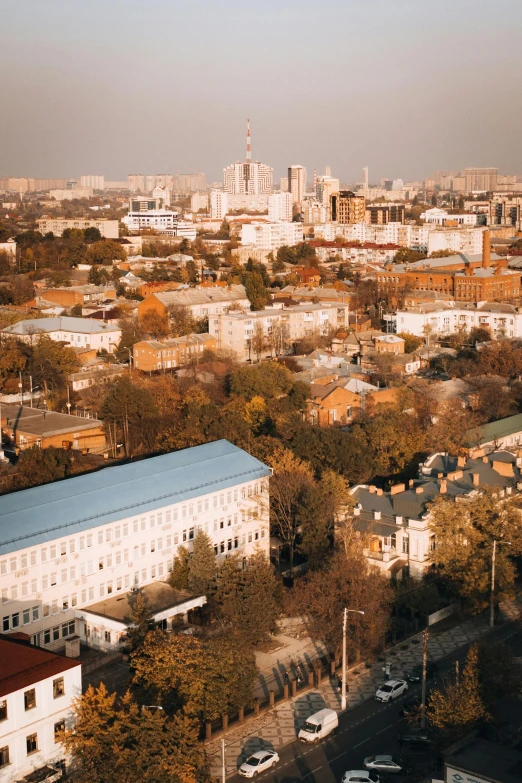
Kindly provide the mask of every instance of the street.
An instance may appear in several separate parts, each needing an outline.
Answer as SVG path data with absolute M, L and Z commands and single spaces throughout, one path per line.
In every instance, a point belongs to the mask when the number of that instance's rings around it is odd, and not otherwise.
M 371 700 L 339 716 L 339 727 L 336 732 L 317 746 L 309 746 L 297 740 L 279 749 L 280 762 L 274 770 L 261 775 L 256 779 L 264 783 L 296 783 L 301 780 L 310 783 L 338 783 L 346 770 L 361 769 L 365 757 L 374 754 L 390 753 L 394 755 L 402 755 L 397 736 L 408 725 L 399 713 L 402 698 L 390 704 L 384 704 Z M 494 630 L 487 638 L 493 643 L 504 641 L 508 643 L 514 655 L 520 655 L 522 650 L 522 632 L 516 623 L 509 623 Z M 426 751 L 408 751 L 407 763 L 416 773 L 431 769 L 432 760 Z M 454 669 L 455 661 L 464 662 L 468 645 L 439 662 L 438 681 Z M 410 685 L 407 695 L 420 694 L 420 685 Z M 394 779 L 399 783 L 412 776 L 395 775 Z M 234 783 L 245 779 L 237 774 L 228 779 Z M 244 754 L 238 761 L 238 767 L 245 759 Z M 248 740 L 245 747 L 248 753 Z

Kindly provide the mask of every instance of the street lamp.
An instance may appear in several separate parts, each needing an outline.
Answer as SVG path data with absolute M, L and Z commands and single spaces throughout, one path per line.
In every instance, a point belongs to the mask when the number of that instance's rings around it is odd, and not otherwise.
M 492 562 L 491 577 L 490 609 L 490 623 L 489 621 L 490 628 L 494 628 L 494 603 L 495 581 L 495 571 L 496 549 L 496 544 L 504 544 L 510 546 L 512 542 L 505 541 L 501 541 L 493 540 Z
M 346 710 L 346 639 L 347 617 L 347 613 L 357 613 L 361 615 L 366 613 L 362 610 L 345 609 L 343 615 L 343 637 L 342 660 L 342 682 L 341 705 L 342 710 Z

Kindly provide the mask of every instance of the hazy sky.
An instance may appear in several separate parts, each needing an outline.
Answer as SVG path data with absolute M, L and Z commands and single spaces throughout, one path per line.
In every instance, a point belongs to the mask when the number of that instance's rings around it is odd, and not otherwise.
M 244 157 L 246 117 L 251 117 L 254 158 L 274 166 L 277 180 L 293 162 L 321 172 L 327 163 L 342 180 L 360 179 L 361 166 L 369 165 L 371 182 L 383 177 L 423 178 L 433 170 L 495 165 L 504 173 L 522 173 L 522 45 L 522 1 L 516 0 L 192 0 L 0 0 L 3 39 L 0 51 L 0 175 L 45 177 L 103 173 L 109 179 L 124 179 L 128 173 L 174 173 L 202 169 L 211 180 L 222 179 L 222 167 Z

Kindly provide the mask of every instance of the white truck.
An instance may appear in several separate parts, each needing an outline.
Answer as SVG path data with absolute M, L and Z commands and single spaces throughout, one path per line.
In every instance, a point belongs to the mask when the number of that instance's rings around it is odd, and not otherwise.
M 325 708 L 308 717 L 303 728 L 299 732 L 298 737 L 301 741 L 311 743 L 316 743 L 330 734 L 338 727 L 338 716 L 335 710 Z

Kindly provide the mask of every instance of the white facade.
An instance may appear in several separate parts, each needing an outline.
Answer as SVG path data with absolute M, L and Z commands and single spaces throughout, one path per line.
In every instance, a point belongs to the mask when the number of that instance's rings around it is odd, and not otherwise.
M 14 239 L 10 238 L 5 242 L 0 242 L 0 253 L 5 252 L 14 259 L 16 258 L 17 247 L 17 243 Z
M 290 193 L 286 192 L 276 192 L 268 196 L 268 219 L 274 222 L 281 221 L 292 222 L 292 197 Z
M 210 193 L 210 208 L 211 218 L 220 220 L 224 220 L 228 211 L 228 195 L 226 192 L 218 190 L 212 190 Z
M 61 237 L 67 228 L 84 230 L 93 227 L 98 229 L 103 238 L 114 239 L 118 239 L 119 235 L 119 224 L 118 220 L 95 219 L 67 219 L 61 218 L 43 217 L 37 221 L 38 229 L 42 234 L 53 232 L 54 236 Z
M 0 708 L 7 710 L 7 716 L 0 724 L 0 783 L 13 783 L 32 771 L 45 765 L 59 762 L 65 759 L 64 746 L 57 740 L 64 727 L 70 729 L 72 724 L 72 699 L 80 697 L 82 692 L 81 673 L 81 664 L 71 666 L 71 660 L 65 659 L 65 668 L 43 679 L 38 679 L 38 669 L 46 670 L 45 664 L 38 666 L 37 661 L 39 651 L 28 649 L 28 658 L 34 666 L 34 680 L 29 675 L 25 685 L 21 688 L 0 696 Z M 25 648 L 20 645 L 20 659 L 24 660 Z M 8 760 L 6 764 L 1 765 L 6 756 Z
M 191 210 L 194 214 L 202 210 L 208 211 L 209 206 L 209 197 L 207 192 L 203 193 L 198 191 L 191 196 Z
M 300 165 L 291 165 L 288 169 L 288 189 L 292 196 L 293 203 L 300 204 L 305 196 L 307 176 L 306 169 Z
M 349 303 L 325 303 L 311 304 L 283 309 L 267 308 L 263 310 L 243 314 L 231 312 L 209 318 L 209 333 L 216 338 L 218 348 L 234 351 L 240 360 L 255 358 L 252 347 L 252 338 L 259 333 L 259 323 L 266 341 L 266 347 L 262 352 L 262 356 L 284 353 L 292 343 L 312 334 L 326 334 L 348 324 Z
M 80 177 L 80 182 L 81 187 L 86 187 L 91 188 L 94 190 L 105 190 L 105 182 L 104 175 L 97 175 L 84 175 Z
M 93 187 L 76 187 L 69 189 L 50 189 L 49 194 L 50 198 L 57 201 L 79 199 L 91 198 L 93 194 Z
M 152 197 L 156 199 L 160 199 L 163 205 L 170 206 L 172 200 L 171 195 L 171 190 L 166 186 L 157 185 L 152 191 Z
M 43 543 L 33 544 L 28 540 L 0 542 L 0 575 L 1 619 L 3 632 L 20 631 L 29 634 L 34 643 L 55 648 L 65 644 L 65 639 L 73 634 L 85 635 L 80 610 L 103 599 L 155 581 L 166 579 L 180 544 L 192 551 L 192 543 L 197 532 L 202 529 L 211 539 L 217 556 L 224 559 L 229 553 L 247 557 L 259 550 L 269 556 L 268 480 L 264 477 L 244 481 L 236 465 L 235 474 L 227 479 L 228 487 L 213 489 L 211 477 L 203 476 L 199 465 L 195 468 L 202 485 L 197 495 L 191 487 L 191 499 L 176 502 L 166 499 L 152 511 L 143 511 L 141 502 L 131 503 L 127 497 L 112 503 L 112 507 L 122 506 L 120 511 L 111 511 L 113 522 L 99 524 L 94 516 L 92 526 L 77 532 L 74 525 L 58 530 Z M 104 639 L 106 647 L 118 648 L 122 638 Z M 218 448 L 222 441 L 196 448 L 209 453 Z M 89 515 L 89 501 L 86 495 L 84 508 L 76 512 L 81 518 Z M 82 478 L 82 488 L 87 478 L 95 486 L 102 473 Z M 213 460 L 202 457 L 209 471 L 213 470 Z M 249 456 L 243 453 L 243 471 Z M 187 475 L 180 478 L 191 486 Z M 159 480 L 153 473 L 151 480 L 157 484 Z M 8 513 L 5 502 L 0 512 Z M 190 455 L 193 449 L 187 449 L 182 453 Z M 166 460 L 155 456 L 152 460 Z M 62 483 L 78 481 L 74 478 Z M 105 470 L 122 470 L 118 467 Z
M 21 321 L 0 331 L 0 335 L 7 337 L 13 337 L 27 343 L 34 343 L 43 334 L 47 335 L 52 341 L 63 342 L 73 347 L 84 347 L 99 350 L 104 349 L 108 352 L 114 352 L 121 338 L 121 331 L 119 327 L 103 323 L 96 323 L 89 319 L 64 316 L 52 318 L 43 318 Z
M 241 231 L 241 244 L 254 246 L 256 249 L 267 250 L 275 250 L 284 245 L 291 246 L 303 241 L 303 224 L 295 222 L 285 222 L 281 221 L 276 223 L 258 222 L 243 225 Z
M 464 226 L 477 226 L 479 217 L 477 213 L 472 213 L 450 214 L 446 210 L 434 207 L 434 208 L 427 210 L 420 215 L 420 219 L 424 220 L 426 223 L 435 224 L 439 226 L 444 226 L 448 222 Z
M 166 234 L 177 237 L 183 237 L 193 241 L 196 237 L 196 227 L 190 222 L 181 220 L 178 212 L 162 209 L 154 209 L 156 210 L 137 211 L 133 212 L 129 211 L 128 215 L 122 219 L 130 231 L 140 231 L 144 229 L 152 229 L 160 233 Z
M 429 254 L 441 250 L 449 250 L 457 253 L 474 254 L 478 254 L 482 253 L 483 247 L 483 232 L 485 229 L 481 227 L 463 228 L 450 229 L 448 228 L 436 229 L 429 232 L 427 250 Z
M 273 188 L 273 168 L 270 167 L 258 161 L 247 161 L 245 162 L 236 162 L 229 167 L 224 169 L 223 189 L 226 193 L 238 195 L 243 194 L 247 195 L 268 194 L 272 192 Z
M 493 337 L 500 338 L 504 337 L 511 338 L 522 336 L 522 312 L 518 312 L 517 308 L 507 305 L 481 304 L 477 307 L 460 306 L 456 303 L 435 305 L 431 303 L 397 311 L 397 332 L 404 332 L 421 337 L 428 335 L 444 335 L 451 334 L 464 330 L 468 332 L 473 328 L 484 327 L 489 328 Z

